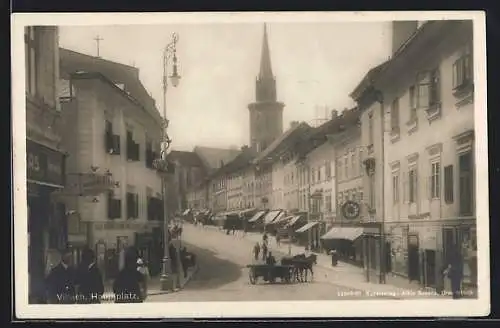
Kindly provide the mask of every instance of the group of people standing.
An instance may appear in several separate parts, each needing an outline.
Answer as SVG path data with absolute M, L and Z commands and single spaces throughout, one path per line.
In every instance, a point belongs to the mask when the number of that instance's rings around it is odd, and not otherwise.
M 259 256 L 262 251 L 262 260 L 266 262 L 268 264 L 275 264 L 275 259 L 271 252 L 269 250 L 269 241 L 267 233 L 264 233 L 262 243 L 262 247 L 258 241 L 255 245 L 253 249 L 254 257 L 255 260 L 259 260 Z
M 105 291 L 103 279 L 101 272 L 96 263 L 96 258 L 94 252 L 90 249 L 85 249 L 82 253 L 81 263 L 76 267 L 72 265 L 72 252 L 69 250 L 64 250 L 60 252 L 60 262 L 51 270 L 46 279 L 46 302 L 52 304 L 90 304 L 101 303 Z M 144 262 L 133 249 L 128 249 L 125 255 L 125 260 L 123 269 L 119 272 L 113 284 L 113 299 L 115 303 L 132 303 L 143 302 L 147 296 L 147 282 L 149 278 L 149 270 Z

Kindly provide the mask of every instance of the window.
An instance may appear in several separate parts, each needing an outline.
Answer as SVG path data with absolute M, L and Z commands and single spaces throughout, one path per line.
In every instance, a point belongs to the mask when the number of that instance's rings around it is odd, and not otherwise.
M 417 106 L 420 108 L 430 108 L 439 105 L 440 101 L 440 86 L 439 69 L 434 69 L 429 72 L 419 74 L 418 80 L 419 80 L 417 92 Z
M 338 161 L 337 159 L 337 164 L 338 176 L 337 178 L 341 180 L 342 178 L 343 180 L 342 175 L 343 170 L 342 165 L 342 161 L 340 158 Z
M 319 166 L 317 170 L 317 181 L 320 182 L 321 182 L 321 166 Z
M 146 137 L 146 141 L 145 150 L 146 154 L 145 159 L 147 169 L 148 168 L 153 168 L 153 162 L 156 156 L 156 154 L 153 149 L 153 144 L 151 140 Z
M 114 198 L 113 194 L 114 193 L 110 192 L 108 193 L 107 204 L 108 218 L 110 219 L 114 219 L 121 218 L 121 200 L 119 199 Z
M 409 99 L 410 117 L 410 121 L 413 121 L 417 119 L 417 110 L 416 97 L 415 86 L 411 86 L 409 89 Z
M 434 198 L 440 198 L 440 163 L 438 162 L 433 162 L 435 163 L 431 163 L 431 197 Z
M 330 179 L 332 174 L 331 171 L 331 163 L 328 161 L 326 161 L 325 166 L 325 175 L 327 179 Z
M 38 50 L 37 46 L 36 27 L 25 27 L 24 37 L 25 39 L 25 58 L 26 80 L 26 92 L 31 95 L 36 95 L 37 91 L 37 50 Z
M 417 173 L 416 168 L 412 168 L 409 170 L 408 177 L 408 199 L 409 203 L 416 203 L 417 193 Z
M 371 145 L 373 145 L 374 136 L 373 125 L 373 113 L 370 113 L 368 116 L 368 130 L 369 128 L 368 135 L 368 139 L 369 137 L 368 143 L 369 147 Z
M 393 173 L 392 180 L 393 202 L 393 204 L 398 204 L 399 202 L 399 172 L 397 173 Z
M 133 161 L 139 161 L 139 144 L 134 141 L 133 137 L 133 133 L 131 130 L 127 130 L 127 159 Z
M 325 195 L 325 204 L 326 208 L 325 211 L 328 212 L 332 212 L 332 197 L 331 195 L 327 195 L 326 197 Z
M 459 155 L 459 193 L 460 197 L 459 201 L 460 207 L 460 214 L 464 216 L 471 216 L 473 213 L 473 187 L 473 172 L 472 153 L 468 152 L 463 154 Z
M 444 193 L 445 201 L 448 205 L 449 204 L 453 203 L 454 199 L 454 189 L 453 191 L 454 186 L 453 169 L 453 165 L 449 165 L 444 168 Z
M 401 131 L 398 130 L 400 129 L 399 122 L 400 121 L 399 116 L 399 98 L 397 98 L 392 102 L 391 107 L 391 133 L 393 134 L 397 134 Z
M 315 183 L 315 177 L 316 179 L 315 174 L 315 170 L 313 167 L 311 170 L 311 183 Z
M 466 48 L 465 53 L 458 59 L 454 62 L 453 67 L 453 89 L 455 90 L 471 84 L 473 80 L 473 69 L 472 64 L 473 62 L 471 56 L 470 46 Z

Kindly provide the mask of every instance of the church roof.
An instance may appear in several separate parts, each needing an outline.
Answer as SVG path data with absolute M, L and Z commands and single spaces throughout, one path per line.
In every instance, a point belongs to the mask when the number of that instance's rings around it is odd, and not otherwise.
M 259 79 L 264 79 L 271 78 L 271 80 L 274 76 L 273 75 L 271 61 L 269 46 L 268 41 L 267 29 L 266 24 L 264 24 L 264 28 L 261 54 L 261 58 L 259 75 Z

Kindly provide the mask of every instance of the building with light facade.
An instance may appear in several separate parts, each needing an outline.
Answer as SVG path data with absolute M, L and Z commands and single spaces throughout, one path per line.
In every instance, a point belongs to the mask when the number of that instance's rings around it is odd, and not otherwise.
M 441 288 L 444 284 L 440 269 L 449 263 L 453 254 L 460 254 L 463 262 L 464 285 L 475 286 L 477 279 L 475 196 L 474 181 L 475 174 L 474 157 L 474 87 L 472 33 L 472 21 L 430 21 L 424 22 L 407 21 L 393 23 L 393 56 L 390 60 L 377 68 L 368 79 L 363 81 L 353 95 L 362 109 L 362 142 L 368 151 L 364 160 L 370 174 L 365 179 L 365 194 L 373 205 L 373 236 L 377 241 L 369 247 L 373 252 L 365 264 L 370 268 L 403 276 L 421 285 Z

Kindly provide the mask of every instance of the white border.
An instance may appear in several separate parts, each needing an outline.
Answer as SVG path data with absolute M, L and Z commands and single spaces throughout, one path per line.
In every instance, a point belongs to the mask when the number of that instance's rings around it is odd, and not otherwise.
M 486 48 L 485 13 L 480 11 L 442 12 L 314 12 L 216 13 L 101 13 L 13 14 L 12 19 L 12 42 L 13 128 L 14 200 L 16 220 L 14 230 L 16 316 L 21 319 L 36 318 L 122 318 L 125 314 L 129 318 L 172 318 L 291 317 L 372 317 L 395 316 L 401 317 L 416 316 L 486 316 L 490 310 L 488 168 L 486 92 Z M 348 22 L 406 20 L 470 19 L 474 20 L 475 78 L 475 108 L 476 189 L 483 192 L 482 196 L 477 198 L 477 230 L 479 299 L 475 300 L 416 300 L 394 301 L 387 300 L 272 302 L 217 302 L 169 303 L 167 307 L 162 303 L 78 305 L 29 305 L 27 297 L 27 220 L 21 218 L 27 217 L 26 180 L 26 136 L 24 83 L 25 79 L 23 29 L 27 25 L 85 25 L 178 24 L 262 22 L 319 22 L 344 21 Z

